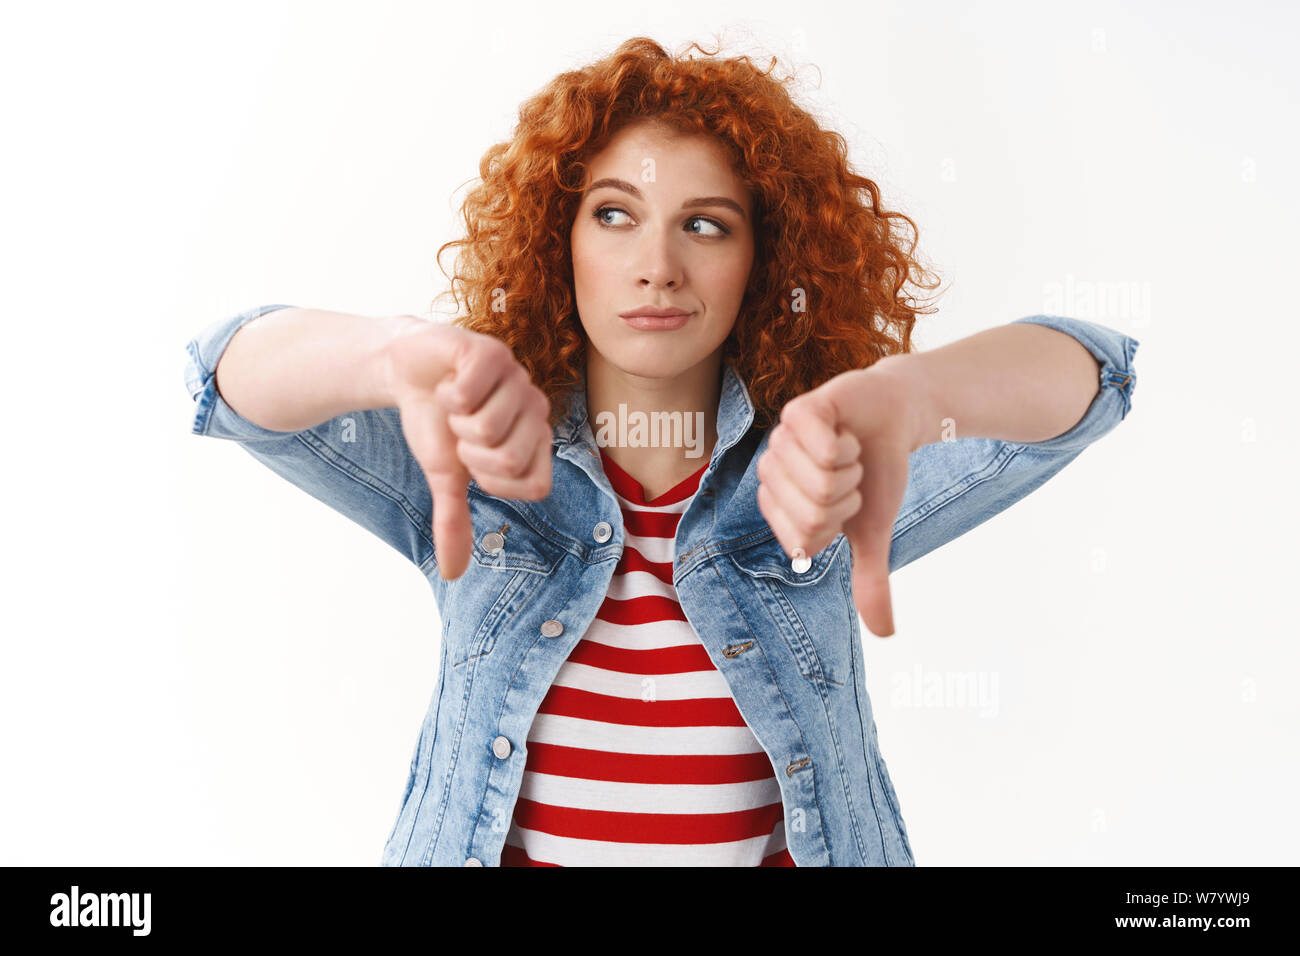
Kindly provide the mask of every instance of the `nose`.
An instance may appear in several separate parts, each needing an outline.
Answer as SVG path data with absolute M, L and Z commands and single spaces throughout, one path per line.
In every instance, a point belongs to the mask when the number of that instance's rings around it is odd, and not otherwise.
M 637 247 L 639 282 L 644 287 L 678 288 L 683 280 L 683 268 L 681 260 L 669 236 L 657 234 L 647 230 Z

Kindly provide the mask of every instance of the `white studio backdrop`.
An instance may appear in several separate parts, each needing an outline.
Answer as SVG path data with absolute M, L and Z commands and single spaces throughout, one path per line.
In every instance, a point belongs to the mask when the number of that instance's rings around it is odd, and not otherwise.
M 1038 4 L 689 2 L 653 4 L 218 3 L 6 4 L 0 41 L 7 146 L 3 155 L 6 460 L 5 662 L 0 670 L 0 865 L 378 864 L 436 676 L 439 625 L 430 586 L 403 557 L 226 442 L 191 435 L 183 346 L 207 322 L 272 301 L 367 314 L 423 313 L 446 284 L 433 259 L 438 245 L 459 235 L 455 209 L 484 149 L 508 135 L 519 103 L 552 77 L 646 34 L 673 50 L 691 40 L 798 64 L 803 101 L 848 138 L 856 165 L 921 226 L 921 251 L 950 285 L 938 312 L 917 326 L 922 349 L 1039 311 L 1099 321 L 1139 339 L 1133 412 L 1117 429 L 1011 510 L 894 575 L 895 638 L 863 637 L 880 738 L 919 864 L 1289 864 L 1298 858 L 1294 617 L 1297 312 L 1294 277 L 1300 82 L 1293 49 L 1300 13 L 1286 4 L 1081 3 L 1047 11 Z

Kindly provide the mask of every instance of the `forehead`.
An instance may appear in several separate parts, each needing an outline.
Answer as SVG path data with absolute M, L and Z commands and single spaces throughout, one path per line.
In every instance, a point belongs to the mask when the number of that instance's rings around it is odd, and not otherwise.
M 638 180 L 649 159 L 660 172 L 666 169 L 697 179 L 704 176 L 717 184 L 740 185 L 740 181 L 732 169 L 722 145 L 712 137 L 704 134 L 684 134 L 661 123 L 642 121 L 627 126 L 617 132 L 606 145 L 588 164 L 592 179 L 605 175 L 636 174 Z

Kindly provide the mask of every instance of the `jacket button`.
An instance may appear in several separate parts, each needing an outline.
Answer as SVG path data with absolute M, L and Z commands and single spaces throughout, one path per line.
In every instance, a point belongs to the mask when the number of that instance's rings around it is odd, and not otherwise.
M 603 521 L 597 523 L 593 529 L 593 537 L 598 542 L 603 543 L 609 540 L 612 535 L 612 526 L 608 523 Z
M 470 857 L 465 861 L 464 866 L 469 867 L 482 867 L 483 865 L 481 861 L 476 858 Z
M 493 742 L 493 752 L 498 758 L 505 759 L 511 754 L 511 745 L 508 739 L 503 736 L 498 736 Z
M 556 637 L 562 635 L 564 628 L 561 621 L 554 619 L 543 622 L 540 629 L 543 636 L 550 637 Z
M 791 566 L 794 571 L 801 574 L 806 571 L 811 567 L 812 562 L 810 558 L 802 554 L 791 561 Z
M 497 532 L 489 532 L 482 536 L 480 543 L 483 549 L 490 554 L 495 554 L 501 551 L 504 546 L 504 536 Z

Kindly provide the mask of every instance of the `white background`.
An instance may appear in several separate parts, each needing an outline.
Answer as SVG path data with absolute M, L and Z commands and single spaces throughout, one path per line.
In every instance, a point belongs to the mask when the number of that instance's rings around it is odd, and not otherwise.
M 438 622 L 431 590 L 417 569 L 385 544 L 267 470 L 232 443 L 190 435 L 192 405 L 182 379 L 186 342 L 210 321 L 272 301 L 369 314 L 424 313 L 445 284 L 433 253 L 457 232 L 455 210 L 485 148 L 510 134 L 518 104 L 551 78 L 644 33 L 672 49 L 722 33 L 726 55 L 771 53 L 798 64 L 803 101 L 850 140 L 855 164 L 921 226 L 921 250 L 950 284 L 938 313 L 917 325 L 922 349 L 1049 308 L 1056 288 L 1077 290 L 1063 310 L 1137 337 L 1138 384 L 1130 417 L 1027 500 L 892 577 L 898 635 L 885 641 L 865 633 L 868 689 L 918 864 L 1292 864 L 1297 862 L 1295 549 L 1298 152 L 1297 11 L 1285 4 L 1079 3 L 1071 13 L 1028 4 L 782 3 L 271 3 L 6 4 L 0 36 L 0 89 L 4 90 L 3 210 L 6 608 L 0 681 L 0 864 L 378 864 L 436 676 Z M 970 674 L 986 681 L 984 701 L 907 699 L 910 686 Z M 1137 290 L 1095 309 L 1079 290 Z

